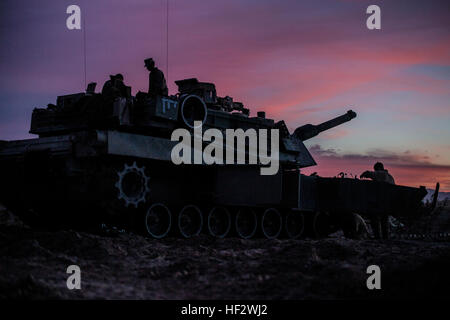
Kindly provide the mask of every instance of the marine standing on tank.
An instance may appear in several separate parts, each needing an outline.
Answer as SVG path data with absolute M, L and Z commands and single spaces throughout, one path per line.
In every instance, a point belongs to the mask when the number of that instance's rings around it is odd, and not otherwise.
M 360 176 L 362 178 L 368 178 L 375 181 L 381 182 L 385 182 L 391 184 L 395 184 L 395 181 L 391 174 L 388 173 L 388 170 L 384 169 L 384 166 L 381 162 L 377 162 L 374 166 L 374 171 L 367 171 L 363 172 Z M 372 220 L 371 218 L 371 223 L 375 238 L 380 239 L 380 238 L 387 239 L 389 238 L 389 214 L 384 214 L 382 215 L 376 215 Z
M 168 96 L 168 90 L 165 78 L 164 73 L 155 66 L 155 61 L 151 58 L 147 58 L 149 59 L 144 60 L 146 69 L 150 71 L 149 76 L 149 87 L 148 94 L 151 99 L 157 96 Z

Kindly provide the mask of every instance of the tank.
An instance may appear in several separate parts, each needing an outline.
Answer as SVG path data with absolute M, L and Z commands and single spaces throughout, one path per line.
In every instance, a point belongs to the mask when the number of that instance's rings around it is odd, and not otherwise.
M 229 96 L 217 97 L 215 85 L 192 78 L 175 81 L 179 91 L 176 95 L 151 97 L 139 91 L 134 98 L 129 87 L 126 96 L 111 98 L 95 92 L 95 83 L 89 84 L 87 92 L 58 96 L 56 103 L 33 110 L 30 132 L 39 138 L 0 142 L 1 195 L 8 206 L 32 220 L 63 221 L 71 224 L 108 222 L 120 224 L 139 230 L 154 238 L 162 238 L 173 233 L 188 238 L 204 232 L 220 238 L 234 235 L 245 239 L 260 235 L 270 239 L 282 236 L 298 239 L 311 229 L 314 234 L 324 234 L 330 223 L 324 227 L 323 212 L 333 212 L 333 217 L 340 217 L 356 208 L 358 212 L 370 214 L 367 203 L 374 200 L 362 197 L 365 205 L 356 205 L 351 192 L 339 197 L 340 189 L 363 190 L 350 179 L 323 178 L 301 174 L 301 168 L 317 165 L 303 142 L 325 131 L 356 118 L 356 113 L 351 110 L 340 116 L 317 125 L 305 124 L 290 133 L 284 121 L 274 121 L 261 112 L 251 117 L 249 109 Z M 279 169 L 273 174 L 263 175 L 261 169 L 268 166 L 262 161 L 244 165 L 233 155 L 233 163 L 206 164 L 202 156 L 200 162 L 174 164 L 172 151 L 179 142 L 172 137 L 174 130 L 183 129 L 195 136 L 200 128 L 205 133 L 209 128 L 225 135 L 228 129 L 260 132 L 264 130 L 279 143 Z M 406 187 L 409 194 L 406 200 L 421 201 L 423 189 Z M 249 160 L 253 152 L 247 147 L 242 159 Z M 213 142 L 201 141 L 201 149 Z M 195 158 L 196 149 L 192 147 L 191 160 Z M 273 146 L 268 146 L 268 152 L 272 152 Z M 346 202 L 355 204 L 343 207 Z

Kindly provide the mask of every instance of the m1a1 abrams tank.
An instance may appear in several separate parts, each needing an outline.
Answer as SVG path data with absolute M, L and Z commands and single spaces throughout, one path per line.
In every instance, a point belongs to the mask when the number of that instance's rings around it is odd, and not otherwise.
M 39 138 L 0 143 L 1 196 L 9 207 L 47 221 L 91 222 L 112 221 L 136 226 L 154 238 L 161 238 L 175 232 L 185 237 L 192 237 L 204 231 L 219 238 L 234 234 L 243 238 L 250 238 L 259 234 L 269 238 L 276 238 L 283 234 L 292 238 L 301 237 L 308 228 L 321 235 L 328 226 L 318 217 L 321 212 L 332 212 L 331 203 L 323 195 L 329 193 L 335 182 L 302 175 L 299 169 L 317 164 L 302 142 L 356 117 L 356 113 L 352 111 L 318 125 L 305 125 L 298 128 L 291 134 L 283 121 L 276 122 L 266 117 L 264 112 L 258 112 L 256 117 L 251 117 L 248 109 L 230 97 L 217 97 L 215 84 L 199 82 L 196 78 L 176 81 L 179 91 L 175 96 L 150 98 L 144 94 L 117 98 L 112 100 L 95 93 L 91 84 L 88 92 L 57 97 L 57 104 L 33 110 L 30 133 L 37 134 Z M 171 151 L 178 142 L 170 140 L 173 130 L 180 128 L 194 131 L 199 122 L 204 129 L 279 129 L 279 171 L 272 175 L 260 175 L 261 164 L 175 164 L 171 161 Z M 351 204 L 334 215 L 339 219 L 352 210 Z M 416 195 L 414 199 L 420 201 L 420 189 L 411 188 L 407 191 Z M 337 198 L 329 196 L 333 201 L 343 202 Z

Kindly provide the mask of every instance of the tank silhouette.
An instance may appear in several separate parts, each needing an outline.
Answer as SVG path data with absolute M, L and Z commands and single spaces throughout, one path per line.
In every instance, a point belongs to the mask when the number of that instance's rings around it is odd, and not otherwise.
M 231 235 L 248 238 L 261 234 L 268 238 L 276 238 L 282 235 L 295 239 L 307 233 L 322 237 L 343 224 L 348 214 L 354 212 L 369 215 L 381 212 L 417 212 L 425 189 L 391 185 L 387 190 L 384 184 L 354 179 L 322 178 L 300 174 L 300 169 L 317 165 L 303 142 L 322 132 L 347 122 L 357 116 L 353 110 L 318 125 L 307 124 L 298 128 L 291 134 L 284 122 L 266 118 L 265 112 L 258 112 L 256 117 L 251 117 L 248 109 L 228 96 L 218 97 L 214 85 L 193 78 L 176 81 L 179 92 L 174 96 L 150 98 L 139 92 L 133 98 L 129 87 L 127 96 L 110 101 L 95 92 L 95 84 L 89 84 L 87 92 L 57 97 L 57 104 L 33 110 L 30 133 L 37 134 L 38 138 L 0 143 L 1 195 L 9 206 L 36 219 L 63 220 L 75 223 L 82 221 L 111 221 L 136 227 L 155 238 L 161 238 L 175 232 L 187 238 L 205 231 L 216 237 Z M 171 141 L 171 133 L 179 127 L 194 131 L 195 121 L 200 121 L 204 130 L 212 127 L 223 131 L 227 129 L 279 129 L 279 172 L 274 175 L 260 175 L 261 163 L 250 165 L 229 164 L 223 165 L 188 164 L 175 165 L 171 160 L 171 152 L 177 141 Z

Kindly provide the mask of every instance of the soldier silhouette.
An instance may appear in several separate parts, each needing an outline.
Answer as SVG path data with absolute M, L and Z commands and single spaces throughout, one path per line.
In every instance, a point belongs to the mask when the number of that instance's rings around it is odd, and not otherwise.
M 379 162 L 377 162 L 374 166 L 374 171 L 366 171 L 359 176 L 362 178 L 368 178 L 373 180 L 376 181 L 386 182 L 391 184 L 395 184 L 394 178 L 388 172 L 388 170 L 385 170 L 384 167 L 383 163 Z
M 159 96 L 168 96 L 168 90 L 165 78 L 164 73 L 155 66 L 155 61 L 151 58 L 147 58 L 149 59 L 144 60 L 146 69 L 150 71 L 149 76 L 149 86 L 148 95 L 152 98 Z
M 389 214 L 387 213 L 385 214 L 377 215 L 372 218 L 371 221 L 372 228 L 375 238 L 380 239 L 378 238 L 389 239 Z M 388 172 L 388 170 L 385 170 L 383 163 L 377 162 L 374 166 L 374 171 L 366 171 L 361 174 L 359 178 L 367 178 L 375 181 L 384 182 L 391 184 L 395 184 L 394 178 Z
M 106 81 L 102 89 L 102 94 L 105 98 L 109 100 L 113 100 L 118 97 L 127 97 L 127 89 L 123 81 L 124 79 L 123 75 L 119 73 L 119 74 L 114 75 L 110 75 L 110 79 Z

